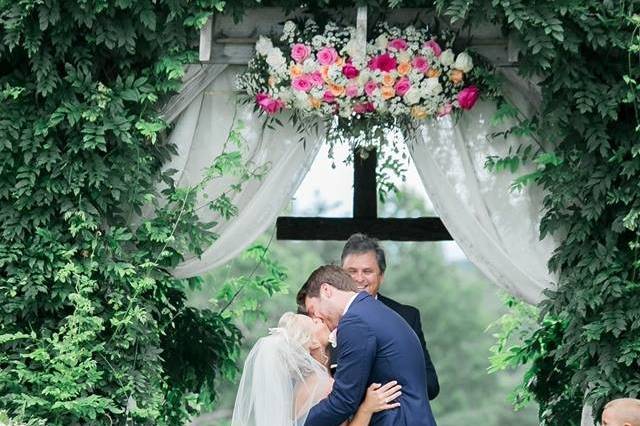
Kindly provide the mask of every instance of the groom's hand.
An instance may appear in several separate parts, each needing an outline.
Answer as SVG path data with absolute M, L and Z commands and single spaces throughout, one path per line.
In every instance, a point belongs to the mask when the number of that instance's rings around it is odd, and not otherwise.
M 372 414 L 381 411 L 396 408 L 400 406 L 399 402 L 391 402 L 395 400 L 402 394 L 400 390 L 402 386 L 398 385 L 396 381 L 392 381 L 382 386 L 381 384 L 375 383 L 371 384 L 368 388 L 361 408 Z

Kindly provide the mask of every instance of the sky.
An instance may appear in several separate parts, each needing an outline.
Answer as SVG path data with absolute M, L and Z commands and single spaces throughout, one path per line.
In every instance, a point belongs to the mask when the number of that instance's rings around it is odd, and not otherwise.
M 352 217 L 353 177 L 353 170 L 352 166 L 345 165 L 342 160 L 346 157 L 349 148 L 344 145 L 335 146 L 334 161 L 328 158 L 328 144 L 324 144 L 309 172 L 295 194 L 293 200 L 293 211 L 295 215 L 308 216 L 314 211 L 316 206 L 321 205 L 327 207 L 324 217 Z M 432 210 L 432 206 L 425 191 L 413 162 L 409 162 L 405 182 L 396 181 L 397 186 L 411 189 L 414 193 L 423 198 L 426 205 Z M 454 241 L 433 243 L 441 246 L 446 260 L 452 262 L 466 259 L 466 257 Z M 336 167 L 332 169 L 332 162 Z

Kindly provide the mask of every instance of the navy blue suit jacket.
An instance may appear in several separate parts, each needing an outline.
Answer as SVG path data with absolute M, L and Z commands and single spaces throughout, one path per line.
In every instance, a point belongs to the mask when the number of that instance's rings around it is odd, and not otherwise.
M 304 426 L 337 426 L 355 414 L 365 395 L 367 387 L 372 383 L 384 384 L 392 380 L 397 380 L 402 386 L 402 395 L 398 400 L 400 407 L 374 414 L 370 424 L 377 426 L 436 426 L 427 398 L 425 361 L 420 342 L 416 334 L 398 314 L 365 292 L 361 292 L 356 297 L 346 313 L 340 321 L 337 328 L 338 352 L 338 362 L 333 389 L 327 397 L 312 408 Z

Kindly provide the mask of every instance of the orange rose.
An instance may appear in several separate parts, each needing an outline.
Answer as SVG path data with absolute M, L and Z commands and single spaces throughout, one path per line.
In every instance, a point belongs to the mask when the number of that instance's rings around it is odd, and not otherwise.
M 382 83 L 383 85 L 389 87 L 393 87 L 395 84 L 395 79 L 392 75 L 388 74 L 386 74 L 383 76 Z
M 441 75 L 441 71 L 433 68 L 430 68 L 426 73 L 427 77 L 431 78 L 435 77 L 439 77 Z
M 292 78 L 298 77 L 303 74 L 303 70 L 302 67 L 296 64 L 297 65 L 292 65 L 290 68 L 290 74 Z
M 320 99 L 310 96 L 309 98 L 309 102 L 312 108 L 318 108 L 320 107 L 322 103 Z
M 328 80 L 328 76 L 329 68 L 328 66 L 321 66 L 320 69 L 320 73 L 323 79 L 326 81 Z
M 328 85 L 329 90 L 334 96 L 338 97 L 343 95 L 345 91 L 345 90 L 344 86 L 329 82 Z
M 464 75 L 463 71 L 455 69 L 450 71 L 449 76 L 450 80 L 455 84 L 459 84 L 463 81 Z
M 415 105 L 411 108 L 410 112 L 412 117 L 418 119 L 425 119 L 428 115 L 426 111 L 423 107 Z
M 339 66 L 340 66 L 344 65 L 345 61 L 344 58 L 340 57 L 338 57 L 335 63 Z
M 398 65 L 397 70 L 399 75 L 404 76 L 408 74 L 411 70 L 412 69 L 411 65 L 407 62 L 402 62 Z
M 384 100 L 389 99 L 395 96 L 395 89 L 392 87 L 387 86 L 383 86 L 381 89 L 381 94 Z

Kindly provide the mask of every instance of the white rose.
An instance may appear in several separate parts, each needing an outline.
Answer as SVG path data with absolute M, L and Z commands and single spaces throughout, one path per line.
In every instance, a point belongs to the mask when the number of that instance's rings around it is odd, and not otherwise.
M 466 53 L 462 51 L 457 57 L 453 66 L 454 68 L 464 72 L 464 73 L 468 73 L 473 67 L 473 61 L 471 57 Z
M 352 38 L 348 42 L 345 47 L 345 51 L 349 56 L 353 58 L 358 56 L 364 54 L 364 53 L 361 48 L 361 46 L 356 40 Z
M 383 34 L 376 38 L 375 43 L 376 47 L 380 48 L 381 49 L 386 49 L 387 45 L 388 45 L 388 41 L 387 37 Z
M 411 58 L 412 54 L 408 51 L 401 51 L 396 54 L 396 56 L 399 62 L 409 62 Z
M 409 105 L 413 105 L 419 102 L 421 97 L 421 94 L 419 89 L 415 88 L 412 87 L 410 90 L 405 93 L 404 98 L 405 102 Z
M 296 28 L 296 24 L 292 21 L 287 21 L 284 23 L 283 32 L 286 34 L 291 34 L 295 32 Z
M 265 56 L 267 56 L 269 52 L 273 49 L 273 45 L 271 40 L 263 36 L 260 36 L 260 37 L 256 44 L 256 53 Z
M 279 70 L 286 66 L 286 60 L 282 52 L 279 48 L 272 48 L 267 54 L 266 61 L 268 65 L 277 70 Z
M 315 71 L 319 68 L 319 64 L 314 60 L 312 58 L 308 58 L 303 62 L 302 67 L 304 73 L 311 73 Z
M 424 89 L 426 93 L 427 94 L 431 96 L 435 96 L 442 92 L 442 87 L 437 77 L 434 77 L 426 79 L 425 85 L 425 89 Z
M 439 59 L 442 65 L 445 66 L 450 66 L 454 61 L 454 53 L 450 50 L 452 49 L 448 49 L 444 51 L 440 55 Z

